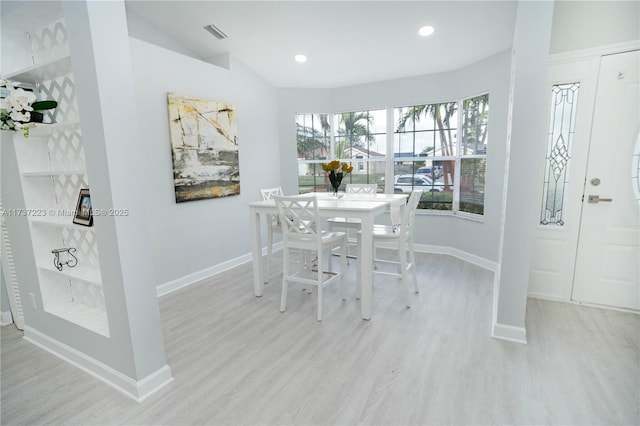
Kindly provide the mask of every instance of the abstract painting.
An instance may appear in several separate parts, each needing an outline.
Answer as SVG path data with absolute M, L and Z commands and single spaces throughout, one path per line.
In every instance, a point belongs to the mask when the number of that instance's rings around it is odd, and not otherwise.
M 229 104 L 171 93 L 167 93 L 171 147 L 172 151 L 174 183 L 176 202 L 181 202 L 236 195 L 240 194 L 239 160 L 236 115 L 235 108 Z

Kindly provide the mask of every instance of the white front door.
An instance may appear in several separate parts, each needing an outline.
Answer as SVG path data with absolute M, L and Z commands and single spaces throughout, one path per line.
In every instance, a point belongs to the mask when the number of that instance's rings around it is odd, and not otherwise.
M 640 229 L 640 202 L 634 189 L 638 187 L 638 170 L 634 158 L 640 127 L 640 50 L 612 55 L 603 56 L 601 61 L 591 135 L 589 156 L 587 170 L 572 297 L 576 301 L 640 310 L 640 253 L 639 249 Z
M 596 90 L 597 63 L 589 59 L 579 61 L 550 65 L 547 92 L 550 98 L 547 113 L 548 118 L 546 139 L 545 166 L 539 177 L 541 192 L 535 195 L 541 201 L 540 206 L 538 225 L 535 232 L 533 255 L 530 266 L 529 283 L 529 295 L 547 299 L 570 300 L 580 224 L 581 202 L 584 185 L 584 177 L 589 151 L 589 140 L 591 125 L 591 118 Z
M 636 309 L 640 309 L 638 288 L 640 259 L 638 249 L 640 209 L 633 185 L 640 191 L 638 166 L 631 170 L 639 127 L 638 51 L 563 61 L 561 56 L 549 68 L 549 116 L 545 168 L 540 174 L 541 192 L 535 195 L 541 200 L 539 223 L 536 231 L 529 278 L 529 295 L 533 297 L 580 302 Z M 599 195 L 599 203 L 588 202 L 588 195 Z M 640 152 L 634 158 L 640 162 Z

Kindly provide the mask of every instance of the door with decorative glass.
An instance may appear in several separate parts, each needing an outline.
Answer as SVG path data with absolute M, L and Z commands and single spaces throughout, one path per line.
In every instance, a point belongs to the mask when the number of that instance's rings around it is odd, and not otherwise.
M 620 54 L 603 56 L 600 67 L 590 146 L 575 272 L 572 299 L 577 301 L 640 310 L 640 253 L 639 249 L 640 229 L 640 202 L 638 191 L 640 184 L 638 173 L 640 114 L 640 50 Z
M 551 65 L 549 71 L 549 86 L 550 93 L 547 147 L 541 198 L 541 208 L 530 271 L 529 294 L 535 297 L 598 304 L 635 309 L 640 308 L 638 292 L 638 223 L 640 216 L 639 204 L 633 191 L 633 184 L 639 187 L 637 166 L 632 172 L 633 148 L 638 130 L 638 51 Z M 599 202 L 589 202 L 589 195 L 599 195 Z M 612 193 L 617 194 L 613 202 L 606 201 Z

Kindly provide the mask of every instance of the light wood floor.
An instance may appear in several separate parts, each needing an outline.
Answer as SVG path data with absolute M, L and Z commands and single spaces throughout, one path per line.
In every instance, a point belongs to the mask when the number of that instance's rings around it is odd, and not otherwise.
M 262 298 L 253 297 L 251 268 L 248 264 L 160 299 L 167 359 L 176 380 L 142 403 L 135 403 L 105 384 L 21 339 L 21 333 L 12 326 L 2 327 L 1 370 L 1 424 L 114 425 L 220 425 L 253 424 L 338 425 L 501 424 L 640 425 L 640 316 L 608 310 L 529 299 L 527 314 L 528 345 L 510 343 L 490 338 L 493 273 L 444 255 L 418 255 L 420 290 L 410 310 L 405 308 L 398 283 L 375 277 L 374 311 L 372 321 L 361 320 L 354 287 L 350 289 L 348 301 L 342 302 L 337 285 L 326 289 L 324 322 L 318 323 L 315 318 L 316 299 L 291 284 L 288 311 L 279 313 L 280 286 L 276 272 L 273 284 L 268 285 Z

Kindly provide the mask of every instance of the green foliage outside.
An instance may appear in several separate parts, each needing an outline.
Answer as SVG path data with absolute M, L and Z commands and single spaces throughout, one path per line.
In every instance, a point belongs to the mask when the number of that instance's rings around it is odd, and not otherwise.
M 351 147 L 365 147 L 373 139 L 369 131 L 374 118 L 367 112 L 353 112 L 338 115 L 339 122 L 334 141 L 334 153 L 330 152 L 329 140 L 330 135 L 329 114 L 314 115 L 311 120 L 312 127 L 297 123 L 297 147 L 299 158 L 328 160 L 350 158 Z M 424 119 L 433 120 L 441 141 L 443 156 L 455 156 L 453 125 L 457 112 L 457 103 L 451 102 L 442 104 L 420 105 L 405 109 L 397 125 L 397 132 L 404 132 L 406 128 Z M 479 154 L 486 153 L 486 146 L 488 107 L 488 94 L 463 100 L 463 124 L 461 142 L 464 154 Z M 486 158 L 467 158 L 462 160 L 460 190 L 462 196 L 459 202 L 459 211 L 482 215 L 484 211 L 484 195 Z M 308 175 L 299 175 L 299 193 L 331 191 L 331 186 L 320 164 L 307 164 L 310 169 Z M 438 192 L 424 192 L 418 206 L 419 209 L 452 211 L 453 193 L 448 190 Z M 378 183 L 380 192 L 384 192 L 384 174 L 356 174 L 348 174 L 343 181 L 341 191 L 349 183 Z M 449 181 L 450 177 L 455 175 L 455 160 L 432 160 L 430 165 L 443 167 L 444 171 L 443 181 L 445 190 L 454 188 L 454 183 Z M 394 174 L 412 174 L 427 163 L 420 161 L 414 161 L 410 164 L 404 163 L 394 165 Z M 428 157 L 433 148 L 428 146 L 421 153 Z

